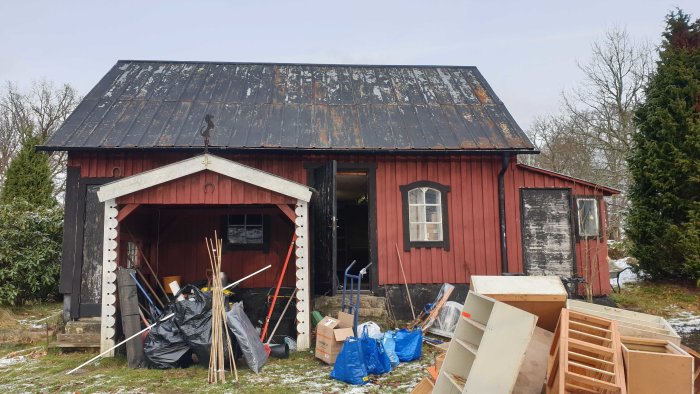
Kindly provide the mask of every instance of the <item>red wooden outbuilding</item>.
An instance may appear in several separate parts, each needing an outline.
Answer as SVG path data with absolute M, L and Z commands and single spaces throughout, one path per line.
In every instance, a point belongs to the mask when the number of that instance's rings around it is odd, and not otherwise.
M 63 125 L 40 149 L 68 152 L 66 215 L 61 285 L 70 319 L 101 315 L 103 322 L 103 347 L 114 339 L 114 269 L 151 263 L 156 275 L 144 272 L 153 285 L 165 277 L 180 276 L 182 284 L 206 282 L 209 261 L 203 239 L 216 231 L 224 240 L 223 270 L 232 281 L 271 264 L 267 271 L 241 284 L 249 292 L 267 292 L 276 282 L 294 234 L 294 261 L 283 280 L 284 286 L 297 289 L 296 326 L 301 348 L 308 346 L 309 315 L 314 295 L 335 294 L 343 282 L 343 272 L 353 260 L 360 268 L 372 262 L 363 287 L 378 295 L 403 285 L 399 257 L 412 292 L 435 288 L 445 282 L 467 286 L 472 275 L 557 275 L 570 283 L 588 282 L 597 296 L 609 293 L 604 198 L 618 191 L 582 180 L 517 163 L 519 154 L 536 154 L 533 146 L 475 67 L 368 66 L 120 61 L 106 74 Z M 211 115 L 214 125 L 206 142 L 200 133 L 205 115 Z M 574 284 L 571 291 L 583 290 Z

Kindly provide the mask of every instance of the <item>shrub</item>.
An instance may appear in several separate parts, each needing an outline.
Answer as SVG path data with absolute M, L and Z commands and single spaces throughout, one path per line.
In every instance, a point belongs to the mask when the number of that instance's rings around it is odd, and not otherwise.
M 59 282 L 63 211 L 58 207 L 35 206 L 21 199 L 15 199 L 8 203 L 0 205 L 0 303 L 18 306 L 30 300 L 42 301 L 57 298 Z

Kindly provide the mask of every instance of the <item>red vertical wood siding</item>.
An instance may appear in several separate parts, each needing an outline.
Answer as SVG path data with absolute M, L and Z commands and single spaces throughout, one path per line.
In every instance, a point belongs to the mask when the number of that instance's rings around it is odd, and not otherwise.
M 118 228 L 126 240 L 133 234 L 136 239 L 142 241 L 149 246 L 150 254 L 149 261 L 159 277 L 178 275 L 182 277 L 182 285 L 206 279 L 206 273 L 210 266 L 209 256 L 204 242 L 205 237 L 213 238 L 215 229 L 220 235 L 222 213 L 204 209 L 193 212 L 189 210 L 184 214 L 171 209 L 163 209 L 159 214 L 153 211 L 151 215 L 135 214 L 134 218 L 128 218 Z M 231 281 L 241 278 L 268 265 L 272 267 L 242 283 L 240 287 L 249 288 L 272 287 L 277 283 L 292 237 L 292 225 L 288 218 L 273 210 L 269 217 L 270 244 L 267 252 L 251 250 L 243 251 L 225 251 L 222 257 L 222 271 L 227 273 Z M 283 286 L 294 286 L 294 261 L 290 260 L 283 282 Z M 156 232 L 159 225 L 162 233 Z
M 306 183 L 305 163 L 322 162 L 333 159 L 343 162 L 376 162 L 376 193 L 379 284 L 403 284 L 396 249 L 398 245 L 408 283 L 469 283 L 471 275 L 500 275 L 501 269 L 498 206 L 498 173 L 501 168 L 501 157 L 485 155 L 423 156 L 357 155 L 351 156 L 303 155 L 239 155 L 220 153 L 223 157 L 246 164 L 300 183 Z M 261 204 L 294 203 L 283 196 L 215 174 L 203 172 L 120 198 L 119 203 L 136 202 L 147 204 Z M 450 186 L 448 202 L 450 250 L 420 248 L 403 252 L 402 199 L 399 186 L 422 180 L 429 180 Z M 575 195 L 602 195 L 602 191 L 573 180 L 525 170 L 513 162 L 505 175 L 507 239 L 509 272 L 522 272 L 522 255 L 519 189 L 527 187 L 570 187 Z M 70 153 L 68 165 L 81 167 L 81 177 L 125 177 L 193 156 L 185 153 L 151 153 L 135 152 L 101 153 Z M 251 272 L 265 265 L 263 261 L 281 260 L 278 249 L 275 254 L 263 258 L 241 255 L 225 264 L 233 278 L 239 272 Z M 594 287 L 596 294 L 609 294 L 606 238 L 602 238 L 598 249 L 599 275 Z M 183 238 L 167 250 L 160 250 L 173 260 L 185 255 L 199 263 L 203 255 L 192 255 L 192 248 Z M 576 242 L 577 267 L 581 273 L 585 242 Z M 210 230 L 192 228 L 190 236 L 199 243 Z M 285 253 L 288 239 L 275 240 L 282 243 Z M 204 190 L 207 183 L 214 185 L 214 190 Z M 605 215 L 604 203 L 600 205 L 601 215 Z M 590 250 L 595 252 L 595 244 L 591 241 Z

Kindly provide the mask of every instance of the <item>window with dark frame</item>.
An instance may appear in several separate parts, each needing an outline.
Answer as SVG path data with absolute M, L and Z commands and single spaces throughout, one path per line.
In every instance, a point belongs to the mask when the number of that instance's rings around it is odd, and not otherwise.
M 403 207 L 404 250 L 408 251 L 412 248 L 431 247 L 438 247 L 449 251 L 449 238 L 447 208 L 447 194 L 450 190 L 449 186 L 427 181 L 419 181 L 400 187 L 402 193 Z
M 264 214 L 233 214 L 226 216 L 226 225 L 225 229 L 226 239 L 226 249 L 264 249 L 266 242 Z
M 600 221 L 598 209 L 598 202 L 596 198 L 588 197 L 579 197 L 576 199 L 577 207 L 577 212 L 578 224 L 577 228 L 579 237 L 598 237 L 600 233 L 600 227 L 599 225 Z

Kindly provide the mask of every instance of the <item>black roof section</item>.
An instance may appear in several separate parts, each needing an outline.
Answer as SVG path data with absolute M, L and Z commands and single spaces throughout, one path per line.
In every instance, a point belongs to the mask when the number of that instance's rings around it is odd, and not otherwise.
M 198 132 L 206 114 L 211 114 L 215 123 L 210 142 L 212 148 L 239 149 L 345 151 L 534 151 L 533 145 L 476 68 L 452 66 L 389 66 L 191 62 L 161 61 L 118 61 L 82 101 L 61 127 L 39 148 L 43 150 L 202 148 L 204 143 Z

